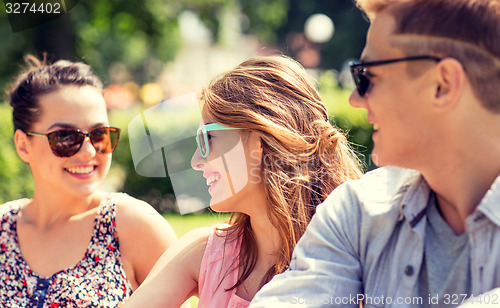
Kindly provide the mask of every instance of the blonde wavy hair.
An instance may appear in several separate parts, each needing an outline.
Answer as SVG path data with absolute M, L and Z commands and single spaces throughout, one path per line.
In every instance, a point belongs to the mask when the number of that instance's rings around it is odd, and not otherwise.
M 242 63 L 234 69 L 215 78 L 208 87 L 202 90 L 200 98 L 208 115 L 213 121 L 231 127 L 248 129 L 260 136 L 262 148 L 261 178 L 264 182 L 267 201 L 267 214 L 273 225 L 277 228 L 281 242 L 278 260 L 273 268 L 269 269 L 262 281 L 261 286 L 266 283 L 276 274 L 285 271 L 289 265 L 293 249 L 304 232 L 314 213 L 317 206 L 338 186 L 346 181 L 359 178 L 362 174 L 359 161 L 349 146 L 344 134 L 329 122 L 326 108 L 314 84 L 300 64 L 289 58 L 283 56 L 254 57 Z M 250 275 L 257 261 L 258 252 L 248 214 L 233 213 L 230 219 L 231 227 L 224 229 L 242 236 L 242 242 L 239 258 L 241 276 L 238 281 L 231 289 L 236 288 Z

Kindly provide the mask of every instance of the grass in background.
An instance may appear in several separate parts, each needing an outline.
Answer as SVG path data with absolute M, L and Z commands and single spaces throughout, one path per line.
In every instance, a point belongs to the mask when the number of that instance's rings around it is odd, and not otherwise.
M 211 226 L 217 223 L 221 223 L 227 221 L 231 214 L 210 212 L 211 213 L 199 214 L 194 214 L 182 215 L 170 213 L 162 215 L 170 224 L 173 228 L 179 238 L 181 237 L 189 231 L 200 227 L 204 227 Z

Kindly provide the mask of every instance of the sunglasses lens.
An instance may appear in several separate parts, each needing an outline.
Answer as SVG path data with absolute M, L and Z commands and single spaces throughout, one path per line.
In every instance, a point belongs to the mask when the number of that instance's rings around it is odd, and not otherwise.
M 56 156 L 63 157 L 68 157 L 73 155 L 77 153 L 81 147 L 85 138 L 83 134 L 73 130 L 59 130 L 48 134 L 48 138 L 49 144 L 53 152 Z
M 95 129 L 90 132 L 90 139 L 97 153 L 103 154 L 107 154 L 113 152 L 116 147 L 117 143 L 118 143 L 120 130 L 116 128 L 110 127 L 101 127 Z
M 364 72 L 359 72 L 358 77 L 358 86 L 357 84 L 358 91 L 361 96 L 364 96 L 366 93 L 370 85 L 370 80 L 367 76 L 362 73 Z
M 205 158 L 208 156 L 208 146 L 207 142 L 208 138 L 206 130 L 202 128 L 200 128 L 197 133 L 197 141 L 200 152 L 202 157 Z
M 50 147 L 55 155 L 61 157 L 69 157 L 75 155 L 80 149 L 87 135 L 77 130 L 67 129 L 63 129 L 47 134 Z M 120 129 L 111 127 L 101 127 L 95 129 L 89 133 L 91 142 L 97 153 L 106 154 L 113 152 L 118 142 L 120 133 Z
M 368 78 L 365 74 L 365 68 L 363 67 L 351 67 L 351 74 L 355 83 L 357 89 L 360 96 L 364 96 L 366 93 L 369 87 L 370 83 L 369 76 Z

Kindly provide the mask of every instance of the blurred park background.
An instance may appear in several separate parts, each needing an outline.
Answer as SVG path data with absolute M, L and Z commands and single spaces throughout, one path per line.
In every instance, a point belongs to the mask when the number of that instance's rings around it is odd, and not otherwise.
M 135 172 L 128 140 L 127 128 L 131 119 L 142 111 L 170 98 L 197 91 L 216 75 L 230 69 L 249 57 L 257 55 L 285 54 L 300 62 L 316 81 L 333 121 L 347 133 L 351 142 L 368 170 L 375 168 L 370 159 L 372 126 L 366 121 L 366 113 L 348 106 L 348 97 L 354 87 L 346 64 L 360 56 L 368 24 L 351 0 L 147 0 L 141 1 L 119 0 L 74 1 L 74 6 L 64 15 L 40 25 L 14 32 L 5 9 L 0 10 L 0 87 L 4 92 L 13 78 L 24 66 L 23 55 L 30 53 L 39 57 L 46 51 L 50 60 L 66 59 L 88 63 L 101 78 L 106 86 L 104 94 L 109 110 L 111 124 L 122 128 L 122 137 L 113 157 L 113 164 L 103 189 L 126 192 L 135 197 L 145 200 L 164 213 L 176 213 L 175 197 L 169 178 L 152 178 L 140 176 Z M 3 96 L 0 109 L 0 204 L 13 199 L 32 196 L 34 188 L 28 166 L 18 158 L 14 148 L 10 107 Z

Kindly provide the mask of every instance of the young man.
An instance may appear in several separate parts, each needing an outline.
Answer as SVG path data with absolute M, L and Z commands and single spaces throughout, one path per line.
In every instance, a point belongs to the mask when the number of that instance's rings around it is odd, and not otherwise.
M 368 109 L 368 120 L 375 125 L 373 160 L 384 167 L 365 175 L 361 180 L 349 182 L 340 187 L 320 206 L 294 252 L 289 270 L 277 276 L 256 295 L 250 307 L 318 307 L 323 305 L 357 307 L 362 302 L 365 307 L 380 306 L 457 306 L 473 295 L 475 303 L 500 304 L 500 298 L 494 293 L 482 294 L 500 286 L 500 139 L 500 0 L 358 0 L 358 4 L 370 19 L 371 23 L 360 64 L 350 66 L 357 86 L 350 98 L 351 106 Z

